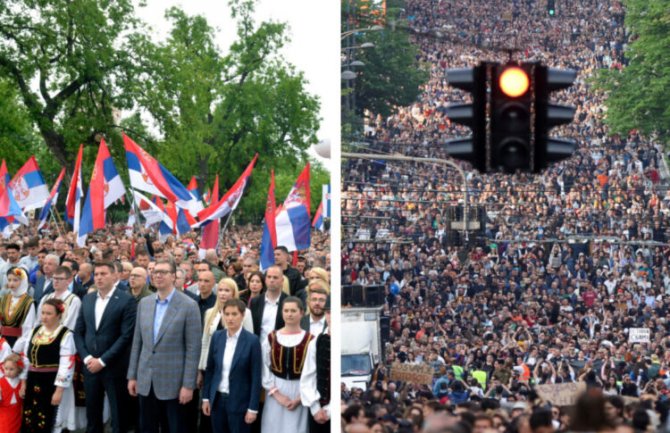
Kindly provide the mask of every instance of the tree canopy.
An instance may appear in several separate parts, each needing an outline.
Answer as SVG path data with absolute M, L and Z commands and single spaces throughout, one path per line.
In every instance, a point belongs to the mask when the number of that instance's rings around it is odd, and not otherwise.
M 274 22 L 254 22 L 254 0 L 231 0 L 229 4 L 237 30 L 237 37 L 224 51 L 217 43 L 217 33 L 203 16 L 190 16 L 178 8 L 169 8 L 164 15 L 171 25 L 169 36 L 163 41 L 152 41 L 145 24 L 136 18 L 133 0 L 8 0 L 0 3 L 0 139 L 3 157 L 11 156 L 15 168 L 31 154 L 36 153 L 46 177 L 54 176 L 62 165 L 71 170 L 80 142 L 86 146 L 84 176 L 88 178 L 100 138 L 105 137 L 120 172 L 125 176 L 125 159 L 120 133 L 125 132 L 156 157 L 184 183 L 195 173 L 202 189 L 219 173 L 222 192 L 231 186 L 257 151 L 261 156 L 254 174 L 253 194 L 266 194 L 271 167 L 297 174 L 307 160 L 306 150 L 317 141 L 319 101 L 305 91 L 305 77 L 277 53 L 288 41 L 286 24 Z M 258 210 L 242 202 L 241 206 L 253 215 L 263 214 L 264 197 Z
M 613 132 L 624 134 L 633 129 L 637 129 L 646 134 L 657 134 L 667 144 L 670 131 L 670 58 L 667 51 L 670 46 L 670 0 L 624 0 L 626 9 L 625 24 L 631 36 L 631 41 L 625 53 L 627 64 L 623 69 L 607 69 L 600 72 L 597 82 L 599 88 L 607 92 L 607 121 Z

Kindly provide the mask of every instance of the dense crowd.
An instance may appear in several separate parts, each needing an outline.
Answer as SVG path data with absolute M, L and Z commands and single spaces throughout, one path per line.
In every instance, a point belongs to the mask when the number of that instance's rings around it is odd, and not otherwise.
M 545 1 L 455 1 L 407 0 L 404 14 L 415 33 L 413 40 L 420 49 L 420 63 L 432 72 L 415 104 L 397 108 L 393 115 L 369 117 L 364 151 L 448 159 L 447 140 L 469 132 L 446 119 L 445 108 L 468 97 L 464 93 L 449 87 L 444 76 L 449 68 L 472 67 L 482 60 L 506 61 L 505 48 L 516 48 L 515 59 L 578 70 L 577 84 L 555 96 L 556 101 L 577 107 L 575 122 L 553 132 L 578 141 L 576 155 L 538 175 L 485 175 L 468 170 L 469 206 L 486 210 L 486 228 L 461 245 L 451 235 L 448 214 L 464 202 L 463 181 L 456 170 L 430 165 L 357 160 L 343 160 L 343 220 L 342 284 L 385 285 L 384 315 L 391 323 L 383 361 L 365 390 L 343 388 L 343 424 L 348 432 L 431 431 L 476 432 L 493 429 L 500 431 L 586 431 L 625 428 L 641 431 L 665 425 L 670 377 L 670 322 L 666 319 L 670 304 L 667 233 L 670 201 L 660 149 L 633 130 L 626 136 L 610 135 L 604 122 L 604 95 L 594 89 L 590 80 L 600 69 L 625 67 L 625 50 L 631 36 L 624 30 L 624 9 L 620 1 L 556 1 L 557 16 L 549 16 Z M 599 419 L 595 409 L 609 408 L 602 425 L 585 425 L 579 411 L 571 412 L 537 391 L 537 385 L 558 385 L 583 382 L 594 402 L 591 415 Z M 391 363 L 427 364 L 435 371 L 431 384 L 405 383 L 392 380 Z M 636 339 L 641 327 L 650 338 Z
M 259 268 L 260 228 L 253 226 L 230 226 L 222 239 L 221 248 L 199 251 L 197 235 L 160 241 L 151 229 L 111 226 L 88 237 L 85 247 L 77 247 L 74 235 L 55 223 L 38 232 L 35 226 L 19 228 L 0 242 L 0 429 L 3 433 L 76 431 L 84 429 L 88 432 L 173 432 L 329 432 L 330 368 L 330 259 L 328 234 L 313 232 L 310 250 L 291 253 L 282 245 L 274 249 L 275 264 L 261 272 Z

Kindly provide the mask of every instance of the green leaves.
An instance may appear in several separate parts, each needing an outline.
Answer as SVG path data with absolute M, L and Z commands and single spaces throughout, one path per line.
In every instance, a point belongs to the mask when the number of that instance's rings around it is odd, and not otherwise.
M 670 46 L 670 2 L 666 0 L 626 0 L 626 26 L 632 35 L 630 44 L 625 54 L 629 63 L 623 70 L 613 69 L 601 70 L 596 81 L 597 87 L 607 93 L 607 121 L 613 132 L 625 134 L 632 129 L 638 129 L 645 134 L 658 134 L 667 142 L 670 131 L 670 105 L 668 101 L 670 93 L 670 59 L 667 54 Z
M 319 124 L 317 98 L 305 91 L 305 77 L 277 54 L 288 39 L 285 23 L 255 22 L 253 0 L 232 0 L 229 4 L 237 24 L 237 38 L 224 53 L 216 43 L 216 32 L 203 16 L 190 16 L 178 8 L 169 8 L 164 15 L 172 26 L 168 39 L 158 43 L 150 39 L 144 25 L 135 15 L 132 0 L 5 0 L 0 3 L 0 141 L 3 157 L 10 157 L 10 166 L 36 152 L 47 177 L 64 165 L 71 167 L 80 143 L 92 146 L 85 153 L 85 167 L 91 167 L 100 137 L 105 137 L 117 164 L 125 160 L 119 133 L 124 130 L 184 182 L 195 173 L 201 184 L 212 184 L 215 174 L 220 174 L 222 192 L 231 186 L 256 152 L 262 154 L 255 172 L 267 177 L 271 168 L 297 174 L 304 164 L 308 147 L 317 142 L 316 134 Z M 259 196 L 266 194 L 268 182 L 253 182 Z M 248 208 L 251 214 L 263 213 L 265 197 L 255 209 Z

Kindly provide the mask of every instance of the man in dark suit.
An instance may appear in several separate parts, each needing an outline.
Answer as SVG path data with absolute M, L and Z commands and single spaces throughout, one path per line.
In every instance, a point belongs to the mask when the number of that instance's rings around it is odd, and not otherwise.
M 279 266 L 273 265 L 268 268 L 266 272 L 266 283 L 267 289 L 264 296 L 258 296 L 252 299 L 250 306 L 253 321 L 254 333 L 260 337 L 260 341 L 263 342 L 271 331 L 279 329 L 284 326 L 284 322 L 281 310 L 281 304 L 288 295 L 282 291 L 283 285 L 283 274 L 282 270 Z
M 215 332 L 211 341 L 204 381 L 202 409 L 205 415 L 211 415 L 213 433 L 248 433 L 257 416 L 261 391 L 262 360 L 261 347 L 258 337 L 242 328 L 245 309 L 244 303 L 238 299 L 230 299 L 223 305 L 223 313 L 226 329 Z
M 48 254 L 45 258 L 42 267 L 42 275 L 38 276 L 34 287 L 33 298 L 36 306 L 38 305 L 42 297 L 54 291 L 52 284 L 53 273 L 60 264 L 60 257 L 54 254 Z
M 103 433 L 103 410 L 105 393 L 107 394 L 110 406 L 112 429 L 114 433 L 126 432 L 127 419 L 122 416 L 126 410 L 127 394 L 124 378 L 127 372 L 129 361 L 129 350 L 133 335 L 136 311 L 136 302 L 132 296 L 117 289 L 115 285 L 117 278 L 114 265 L 108 262 L 96 263 L 94 276 L 97 292 L 89 293 L 84 297 L 80 314 L 75 329 L 74 337 L 77 350 L 84 363 L 84 387 L 86 395 L 87 433 Z

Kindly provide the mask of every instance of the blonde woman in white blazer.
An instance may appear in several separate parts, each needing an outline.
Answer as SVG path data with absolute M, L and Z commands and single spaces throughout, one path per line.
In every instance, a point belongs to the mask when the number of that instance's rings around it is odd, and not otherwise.
M 205 312 L 202 341 L 201 353 L 199 365 L 199 380 L 202 376 L 202 372 L 206 369 L 211 337 L 217 329 L 224 329 L 225 325 L 223 324 L 221 311 L 224 304 L 228 299 L 239 299 L 239 293 L 238 286 L 233 278 L 222 278 L 217 286 L 217 299 L 215 305 Z M 252 333 L 253 333 L 253 325 L 252 316 L 250 310 L 246 308 L 242 326 L 243 328 Z

